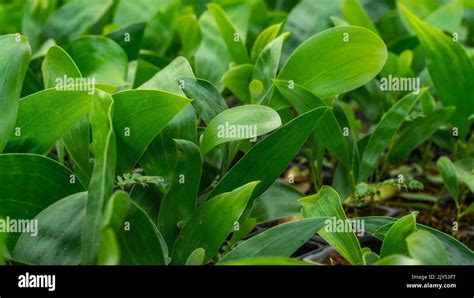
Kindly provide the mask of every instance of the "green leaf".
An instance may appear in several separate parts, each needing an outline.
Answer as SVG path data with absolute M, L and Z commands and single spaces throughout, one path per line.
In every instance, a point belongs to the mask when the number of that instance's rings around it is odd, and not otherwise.
M 259 80 L 263 85 L 263 89 L 260 96 L 257 97 L 258 100 L 262 100 L 268 93 L 272 87 L 272 81 L 276 76 L 280 61 L 281 52 L 284 40 L 288 37 L 289 33 L 284 33 L 264 47 L 259 56 L 255 64 L 253 75 L 253 80 Z
M 121 265 L 165 265 L 168 252 L 166 244 L 163 238 L 155 225 L 143 209 L 138 206 L 134 201 L 130 199 L 127 193 L 119 191 L 115 193 L 110 199 L 105 211 L 103 222 L 103 226 L 111 229 L 115 232 L 121 255 L 120 262 Z M 146 240 L 146 245 L 144 245 L 144 240 Z
M 398 255 L 391 255 L 379 260 L 372 265 L 382 265 L 386 266 L 388 265 L 392 266 L 407 265 L 420 265 L 417 261 L 410 258 L 406 256 L 396 254 Z
M 117 93 L 113 95 L 115 109 L 114 116 L 114 127 L 117 138 L 117 174 L 121 174 L 131 170 L 137 161 L 138 161 L 152 141 L 158 134 L 179 111 L 191 101 L 187 99 L 169 92 L 152 90 L 130 90 Z
M 229 89 L 240 101 L 247 104 L 251 102 L 251 97 L 249 89 L 249 86 L 252 80 L 254 70 L 254 66 L 250 64 L 243 64 L 232 68 L 225 73 L 222 77 L 221 81 L 223 85 Z
M 127 53 L 128 60 L 132 61 L 137 59 L 139 54 L 140 48 L 144 33 L 145 27 L 145 23 L 138 22 L 136 23 L 122 27 L 112 32 L 108 33 L 106 37 L 110 38 L 112 40 L 122 47 L 122 49 Z
M 406 128 L 397 140 L 394 146 L 388 156 L 388 160 L 390 163 L 394 163 L 400 160 L 406 156 L 416 148 L 427 140 L 438 130 L 440 126 L 446 123 L 452 115 L 455 109 L 454 107 L 449 107 L 440 109 L 410 124 L 410 126 Z
M 446 156 L 441 156 L 437 162 L 437 167 L 440 174 L 447 189 L 448 190 L 457 206 L 459 206 L 459 188 L 457 176 L 456 169 L 454 165 L 449 158 L 445 157 Z
M 57 140 L 61 138 L 73 125 L 83 118 L 90 112 L 93 100 L 97 96 L 87 91 L 72 91 L 63 89 L 51 88 L 33 94 L 24 98 L 20 101 L 16 126 L 18 128 L 11 138 L 4 152 L 27 152 L 31 153 L 44 154 L 48 153 Z M 72 85 L 67 87 L 82 89 L 78 87 L 88 87 L 88 85 Z
M 202 137 L 201 151 L 204 156 L 213 148 L 217 145 L 233 141 L 248 139 L 255 142 L 257 137 L 267 133 L 281 126 L 281 120 L 278 113 L 269 107 L 257 105 L 245 105 L 232 108 L 224 111 L 212 119 L 208 125 Z
M 454 238 L 433 228 L 419 224 L 415 226 L 418 231 L 423 230 L 431 233 L 440 240 L 447 252 L 449 264 L 456 265 L 465 265 L 474 264 L 474 252 L 466 246 Z M 364 226 L 366 234 L 371 235 L 381 240 L 383 240 L 387 232 L 396 220 L 396 218 L 379 216 L 370 216 L 368 217 L 360 217 L 359 219 L 364 221 Z
M 118 246 L 117 240 L 114 233 L 112 229 L 108 228 L 101 233 L 100 243 L 98 256 L 98 260 L 97 265 L 118 265 L 120 262 L 120 250 Z
M 185 264 L 186 265 L 203 265 L 203 263 L 205 255 L 205 250 L 201 248 L 198 248 L 192 252 Z
M 228 70 L 231 57 L 224 41 L 219 31 L 219 29 L 213 17 L 209 11 L 205 11 L 201 16 L 199 20 L 199 24 L 201 28 L 203 38 L 199 47 L 195 55 L 195 64 L 196 76 L 200 78 L 205 79 L 211 82 L 221 91 L 222 87 L 220 80 L 223 74 Z
M 364 28 L 351 26 L 343 26 L 326 30 L 313 36 L 296 49 L 283 67 L 278 78 L 281 80 L 292 81 L 305 87 L 319 97 L 324 98 L 347 92 L 365 84 L 374 78 L 381 70 L 387 58 L 387 50 L 383 41 L 374 33 Z
M 34 218 L 38 223 L 39 226 L 38 235 L 34 236 L 29 233 L 23 233 L 18 240 L 12 254 L 14 260 L 22 263 L 34 265 L 79 265 L 81 257 L 81 242 L 80 236 L 82 231 L 86 209 L 87 197 L 87 192 L 80 192 L 66 197 L 52 204 L 42 211 Z
M 253 218 L 246 218 L 245 220 L 241 220 L 241 223 L 239 223 L 238 229 L 233 233 L 231 238 L 228 242 L 229 246 L 234 246 L 237 242 L 241 240 L 247 236 L 255 229 L 256 225 L 257 224 L 255 219 Z M 235 230 L 235 226 L 234 229 Z
M 241 259 L 237 260 L 233 260 L 226 262 L 218 263 L 218 265 L 231 266 L 242 265 L 249 266 L 287 266 L 310 265 L 314 265 L 316 264 L 306 262 L 301 260 L 282 257 L 259 257 L 257 258 Z
M 157 73 L 150 79 L 139 87 L 138 89 L 151 90 L 155 89 L 162 90 L 174 93 L 179 95 L 184 96 L 184 93 L 179 83 L 179 79 L 183 77 L 195 77 L 191 66 L 186 58 L 182 57 L 178 57 Z
M 330 221 L 326 225 L 334 225 L 336 220 L 344 223 L 346 227 L 348 220 L 341 203 L 339 196 L 335 190 L 328 186 L 322 186 L 321 190 L 316 194 L 300 199 L 299 201 L 303 206 L 302 210 L 304 217 L 309 218 L 328 217 Z M 352 264 L 357 265 L 363 263 L 360 244 L 353 230 L 343 232 L 328 230 L 326 228 L 319 231 L 319 235 L 346 259 Z
M 363 256 L 364 265 L 372 265 L 378 261 L 379 261 L 380 257 L 375 253 L 371 251 L 368 251 L 364 253 L 363 254 L 362 258 Z
M 234 189 L 243 183 L 247 183 L 253 181 L 261 181 L 253 193 L 252 198 L 256 198 L 268 189 L 280 175 L 298 152 L 306 140 L 313 131 L 321 118 L 327 112 L 327 108 L 322 107 L 311 111 L 300 116 L 281 127 L 266 138 L 257 144 L 245 155 L 240 159 L 222 179 L 211 192 L 208 197 L 210 198 L 224 192 Z M 273 150 L 278 147 L 280 150 Z
M 77 37 L 87 32 L 102 19 L 112 6 L 113 2 L 112 0 L 75 0 L 77 1 L 72 1 L 60 7 L 47 21 L 41 34 L 42 40 L 46 40 L 50 38 L 55 39 L 60 44 L 65 44 L 71 41 Z
M 346 141 L 346 137 L 343 135 L 343 131 L 333 113 L 328 111 L 323 117 L 316 128 L 316 137 L 321 140 L 321 142 L 345 167 L 350 168 L 351 166 L 351 157 L 352 151 Z M 291 84 L 289 82 L 278 80 L 274 80 L 274 84 L 278 90 L 291 104 L 301 114 L 306 112 L 315 108 L 328 106 L 326 102 L 322 100 L 301 85 L 295 84 Z
M 176 151 L 174 139 L 181 139 L 196 142 L 197 136 L 197 122 L 195 112 L 191 104 L 178 112 L 164 128 L 158 136 L 154 138 L 140 161 L 140 164 L 148 175 L 155 176 L 163 176 L 165 184 L 171 185 L 171 180 L 173 176 L 176 165 Z M 190 64 L 184 57 L 178 57 L 155 75 L 148 81 L 138 88 L 141 89 L 157 89 L 171 92 L 184 97 L 185 95 L 182 89 L 183 83 L 179 78 L 186 77 L 194 78 L 194 74 Z
M 455 162 L 456 171 L 458 180 L 466 185 L 467 185 L 470 190 L 470 191 L 474 193 L 474 159 L 472 158 L 465 158 L 467 159 L 462 159 Z
M 425 265 L 444 265 L 448 264 L 448 257 L 447 253 L 440 240 L 430 233 L 426 231 L 417 231 L 408 236 L 406 240 L 409 254 L 414 259 Z
M 0 36 L 0 46 L 2 49 L 0 55 L 0 116 L 0 153 L 3 151 L 15 127 L 17 116 L 18 106 L 24 77 L 25 77 L 31 55 L 31 49 L 25 36 L 15 35 L 8 35 Z
M 141 46 L 146 49 L 152 50 L 159 54 L 164 55 L 170 46 L 170 45 L 174 38 L 177 26 L 178 9 L 179 2 L 178 4 L 176 0 L 174 3 L 168 6 L 163 10 L 158 12 L 147 24 L 145 29 L 143 41 Z
M 303 219 L 279 225 L 269 229 L 243 242 L 224 256 L 219 262 L 226 262 L 232 260 L 246 259 L 250 258 L 279 256 L 282 257 L 288 257 L 292 254 L 321 229 L 325 224 L 326 218 L 311 218 L 307 219 Z
M 193 99 L 192 104 L 196 110 L 199 115 L 206 124 L 209 124 L 213 118 L 217 116 L 220 113 L 228 109 L 227 104 L 225 100 L 216 88 L 208 81 L 186 77 L 181 78 L 184 85 L 183 91 L 189 99 Z
M 52 88 L 57 86 L 58 80 L 64 80 L 65 76 L 68 78 L 82 78 L 81 74 L 71 57 L 59 46 L 52 46 L 49 49 L 42 64 L 42 70 L 45 88 Z M 86 175 L 90 175 L 89 154 L 90 131 L 88 118 L 87 116 L 77 122 L 67 131 L 63 137 L 64 144 L 71 158 L 75 163 Z
M 456 106 L 456 110 L 452 115 L 451 121 L 459 130 L 459 136 L 464 140 L 469 128 L 468 116 L 474 113 L 474 107 L 471 102 L 474 95 L 474 88 L 472 88 L 472 82 L 474 78 L 474 69 L 472 64 L 462 45 L 447 36 L 442 32 L 430 26 L 418 18 L 403 5 L 399 5 L 399 10 L 403 16 L 407 19 L 411 27 L 416 33 L 425 54 L 429 72 L 441 100 L 444 106 Z
M 45 208 L 59 199 L 71 194 L 82 191 L 83 187 L 79 181 L 74 179 L 74 174 L 64 166 L 57 162 L 49 158 L 38 155 L 28 154 L 4 154 L 0 156 L 0 180 L 3 181 L 0 187 L 0 216 L 4 217 L 9 216 L 19 218 L 31 218 Z
M 238 64 L 245 64 L 249 62 L 247 51 L 241 35 L 234 26 L 222 8 L 216 4 L 210 3 L 207 8 L 214 18 L 218 26 L 219 30 L 226 45 L 230 53 L 233 60 Z
M 331 16 L 341 16 L 340 11 L 340 6 L 343 0 L 324 1 L 302 0 L 290 11 L 283 31 L 292 33 L 284 47 L 282 55 L 282 61 L 286 61 L 289 55 L 303 42 L 315 34 L 332 26 L 330 19 Z
M 82 78 L 81 73 L 72 59 L 60 46 L 52 45 L 48 50 L 44 60 L 43 61 L 41 69 L 42 69 L 43 79 L 45 88 L 52 88 L 58 86 L 57 79 L 63 80 L 64 76 L 75 79 L 78 78 Z
M 251 52 L 251 60 L 252 62 L 256 62 L 260 54 L 265 47 L 273 40 L 277 37 L 282 25 L 282 23 L 278 23 L 267 28 L 260 33 L 252 47 Z
M 290 186 L 277 182 L 275 182 L 268 190 L 255 199 L 254 204 L 250 218 L 255 218 L 258 223 L 270 222 L 277 219 L 287 217 L 299 215 L 301 212 L 301 206 L 298 201 L 298 199 L 302 198 L 304 195 L 294 188 Z
M 33 52 L 35 52 L 39 49 L 41 45 L 40 34 L 42 30 L 44 25 L 48 19 L 54 12 L 56 8 L 57 4 L 57 0 L 28 0 L 23 13 L 22 24 L 22 33 L 27 36 Z
M 126 54 L 122 48 L 116 43 L 110 39 L 99 36 L 83 36 L 73 41 L 69 48 L 69 52 L 72 58 L 76 63 L 84 77 L 96 79 L 94 82 L 108 84 L 116 86 L 122 86 L 127 84 L 126 79 L 128 63 L 128 59 Z
M 0 217 L 4 217 L 8 216 L 12 218 L 27 219 L 31 219 L 48 206 L 62 198 L 77 192 L 85 190 L 79 181 L 70 170 L 59 163 L 49 158 L 38 155 L 26 154 L 2 154 L 0 158 L 0 180 L 3 181 L 0 185 Z M 17 238 L 12 235 L 8 238 L 8 243 L 14 243 Z
M 177 30 L 183 47 L 184 55 L 189 58 L 193 56 L 198 48 L 200 43 L 202 39 L 202 35 L 201 30 L 195 14 L 191 14 L 179 17 L 178 21 Z
M 405 240 L 411 233 L 415 232 L 416 224 L 416 216 L 417 212 L 414 212 L 403 217 L 395 222 L 388 231 L 383 241 L 380 253 L 380 257 L 383 258 L 390 255 L 406 253 L 407 249 Z
M 158 219 L 158 226 L 169 247 L 173 247 L 174 242 L 179 233 L 178 223 L 188 220 L 193 214 L 197 205 L 198 192 L 201 175 L 202 160 L 199 149 L 194 143 L 184 140 L 175 140 L 178 152 L 177 157 L 177 162 L 175 174 L 173 178 L 171 187 L 164 197 L 161 203 Z
M 419 98 L 423 96 L 424 90 L 418 95 L 411 93 L 401 99 L 391 107 L 389 111 L 386 112 L 371 135 L 363 153 L 359 170 L 359 181 L 365 181 L 374 171 L 380 158 L 398 129 L 399 129 L 409 113 Z
M 118 25 L 123 26 L 129 25 L 136 22 L 149 22 L 159 11 L 163 11 L 169 6 L 173 3 L 173 0 L 137 0 L 132 2 L 128 1 L 119 1 L 113 19 L 113 23 Z
M 240 187 L 230 192 L 221 194 L 208 201 L 201 206 L 187 222 L 181 231 L 175 243 L 172 255 L 172 264 L 184 264 L 192 252 L 199 247 L 205 249 L 205 257 L 202 263 L 207 263 L 216 253 L 229 234 L 234 224 L 240 217 L 245 209 L 254 189 L 258 182 L 251 182 Z
M 81 241 L 82 256 L 81 261 L 82 264 L 96 264 L 99 249 L 102 215 L 105 206 L 112 193 L 114 185 L 117 154 L 116 141 L 112 120 L 114 112 L 114 103 L 109 94 L 100 91 L 98 97 L 94 101 L 91 119 L 94 159 L 94 165 L 90 184 L 88 190 L 87 210 L 86 211 L 84 228 Z
M 358 0 L 344 0 L 341 6 L 341 10 L 345 20 L 351 25 L 363 27 L 377 34 L 379 34 L 377 29 L 371 20 Z

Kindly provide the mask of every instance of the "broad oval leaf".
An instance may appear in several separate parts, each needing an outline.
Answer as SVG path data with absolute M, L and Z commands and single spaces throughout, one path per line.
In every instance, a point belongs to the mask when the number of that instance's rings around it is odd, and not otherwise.
M 2 50 L 0 52 L 0 136 L 0 153 L 3 151 L 14 129 L 16 123 L 19 100 L 22 88 L 23 80 L 26 74 L 31 54 L 31 50 L 26 37 L 18 35 L 8 35 L 0 36 L 0 46 Z
M 383 258 L 390 255 L 397 254 L 401 254 L 406 253 L 407 248 L 405 240 L 411 233 L 415 232 L 416 224 L 416 213 L 412 213 L 405 216 L 400 219 L 394 224 L 391 227 L 384 238 L 380 254 L 380 257 Z
M 324 98 L 347 92 L 365 84 L 375 77 L 382 69 L 387 58 L 387 50 L 383 41 L 374 33 L 364 28 L 352 26 L 342 26 L 323 31 L 307 40 L 300 46 L 295 51 L 288 59 L 282 69 L 278 78 L 282 80 L 293 81 L 307 88 L 318 96 Z
M 101 36 L 83 36 L 73 41 L 70 46 L 68 51 L 85 78 L 94 78 L 96 83 L 108 84 L 116 86 L 122 86 L 127 84 L 126 79 L 128 63 L 128 59 L 126 54 L 120 46 L 112 40 Z
M 269 229 L 243 242 L 224 256 L 219 262 L 224 262 L 241 259 L 260 257 L 271 257 L 275 256 L 284 257 L 288 257 L 292 254 L 308 240 L 318 232 L 325 224 L 326 218 L 310 218 L 308 219 L 303 219 L 279 225 Z
M 174 246 L 171 263 L 174 264 L 185 264 L 188 258 L 195 249 L 201 248 L 205 250 L 205 257 L 202 263 L 207 263 L 216 253 L 229 234 L 234 224 L 240 217 L 245 209 L 254 189 L 258 182 L 251 182 L 240 187 L 230 192 L 221 194 L 208 201 L 201 206 L 187 222 L 181 231 Z
M 45 88 L 52 88 L 58 86 L 58 79 L 63 81 L 64 77 L 73 79 L 82 78 L 82 76 L 74 61 L 72 59 L 61 47 L 55 45 L 49 48 L 43 61 L 41 69 L 42 69 L 43 77 Z
M 335 190 L 328 186 L 323 186 L 317 194 L 300 199 L 299 201 L 303 206 L 302 212 L 306 218 L 321 217 L 328 217 L 330 221 L 326 224 L 331 225 L 338 224 L 337 221 L 341 222 L 346 226 L 348 220 L 342 206 L 340 197 Z M 325 240 L 345 258 L 353 265 L 359 265 L 363 263 L 360 244 L 352 228 L 348 231 L 338 231 L 334 229 L 321 229 L 319 232 L 320 236 Z
M 83 118 L 90 112 L 93 100 L 96 95 L 88 91 L 75 91 L 58 88 L 50 88 L 33 94 L 24 98 L 20 102 L 18 112 L 18 117 L 16 125 L 19 129 L 19 133 L 14 134 L 11 138 L 5 149 L 6 152 L 24 152 L 42 154 L 48 153 L 54 143 L 60 138 L 77 122 Z M 70 85 L 71 89 L 77 87 L 80 89 L 88 85 Z
M 201 151 L 204 156 L 215 146 L 228 142 L 246 139 L 250 139 L 255 142 L 257 137 L 267 133 L 277 128 L 281 125 L 281 120 L 279 114 L 269 107 L 257 105 L 244 105 L 226 110 L 214 117 L 207 127 L 202 137 Z
M 0 185 L 0 216 L 4 217 L 9 216 L 13 218 L 23 218 L 27 219 L 33 217 L 48 206 L 60 199 L 74 193 L 85 190 L 80 182 L 71 171 L 59 163 L 49 158 L 38 155 L 28 154 L 4 154 L 0 156 L 0 168 L 5 170 L 0 172 L 0 179 L 2 182 Z
M 446 251 L 443 246 L 442 242 L 429 232 L 425 231 L 417 231 L 408 236 L 406 240 L 407 244 L 408 252 L 412 258 L 418 261 L 422 264 L 427 265 L 444 265 L 448 264 L 448 256 Z
M 115 109 L 114 114 L 114 127 L 117 138 L 117 174 L 120 175 L 132 169 L 135 164 L 143 154 L 151 142 L 176 114 L 187 105 L 190 101 L 185 98 L 169 92 L 153 90 L 130 90 L 117 93 L 113 95 Z
M 80 236 L 82 231 L 86 209 L 87 197 L 87 192 L 81 192 L 66 197 L 49 206 L 41 212 L 34 218 L 38 223 L 38 235 L 32 235 L 28 233 L 23 233 L 20 237 L 13 251 L 13 256 L 14 260 L 23 263 L 34 265 L 79 265 L 81 258 L 81 240 Z

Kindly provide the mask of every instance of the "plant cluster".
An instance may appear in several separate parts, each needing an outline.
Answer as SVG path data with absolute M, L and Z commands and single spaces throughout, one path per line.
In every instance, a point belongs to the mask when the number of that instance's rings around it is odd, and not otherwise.
M 463 0 L 333 0 L 329 1 L 223 0 L 206 1 L 172 0 L 6 0 L 0 4 L 0 96 L 0 215 L 3 225 L 16 224 L 0 231 L 0 264 L 77 264 L 239 265 L 339 263 L 357 265 L 474 264 L 474 205 L 473 198 L 474 186 L 474 1 Z M 303 247 L 314 240 L 333 250 L 332 255 L 319 260 L 304 257 Z M 365 239 L 375 240 L 376 245 L 366 245 Z M 38 223 L 38 232 L 28 231 Z

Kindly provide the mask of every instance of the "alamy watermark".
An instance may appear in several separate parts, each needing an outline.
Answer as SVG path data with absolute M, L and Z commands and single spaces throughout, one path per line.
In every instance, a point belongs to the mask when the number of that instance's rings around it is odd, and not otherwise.
M 56 90 L 63 91 L 87 91 L 89 95 L 94 94 L 95 90 L 95 77 L 89 78 L 91 77 L 85 78 L 74 78 L 63 75 L 65 76 L 56 78 L 55 82 L 55 86 Z
M 217 126 L 217 130 L 218 128 L 217 137 L 223 139 L 250 139 L 251 142 L 255 142 L 257 139 L 257 125 L 243 125 L 231 124 L 228 122 L 223 123 L 225 124 L 221 124 Z
M 6 219 L 0 218 L 0 233 L 28 233 L 35 238 L 38 234 L 38 220 L 34 219 L 14 219 L 7 216 Z
M 382 77 L 380 80 L 380 89 L 383 91 L 403 91 L 401 92 L 407 91 L 412 92 L 417 95 L 419 95 L 421 82 L 419 77 L 395 77 L 391 75 L 387 77 Z
M 336 217 L 332 217 L 325 220 L 325 231 L 329 233 L 344 232 L 348 233 L 353 232 L 360 236 L 364 236 L 365 232 L 365 227 L 364 220 L 358 219 L 337 219 Z

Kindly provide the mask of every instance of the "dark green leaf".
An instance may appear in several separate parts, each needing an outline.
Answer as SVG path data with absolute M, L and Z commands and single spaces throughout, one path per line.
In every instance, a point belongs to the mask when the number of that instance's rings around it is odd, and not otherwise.
M 245 209 L 254 189 L 258 182 L 251 182 L 240 187 L 230 192 L 220 194 L 202 205 L 186 223 L 178 237 L 175 244 L 172 255 L 172 264 L 184 264 L 193 251 L 198 248 L 203 248 L 205 251 L 205 257 L 202 263 L 207 263 L 215 254 L 230 232 L 234 224 L 240 217 Z
M 24 77 L 25 77 L 31 55 L 31 50 L 26 37 L 18 35 L 8 35 L 0 36 L 0 45 L 1 49 L 0 54 L 0 114 L 0 153 L 3 151 L 15 127 L 17 116 L 18 105 Z
M 288 257 L 292 254 L 308 240 L 318 232 L 325 224 L 326 218 L 311 218 L 307 219 L 303 219 L 279 225 L 263 232 L 243 242 L 224 256 L 219 262 L 225 262 L 233 260 L 260 257 L 274 257 L 272 256 Z

